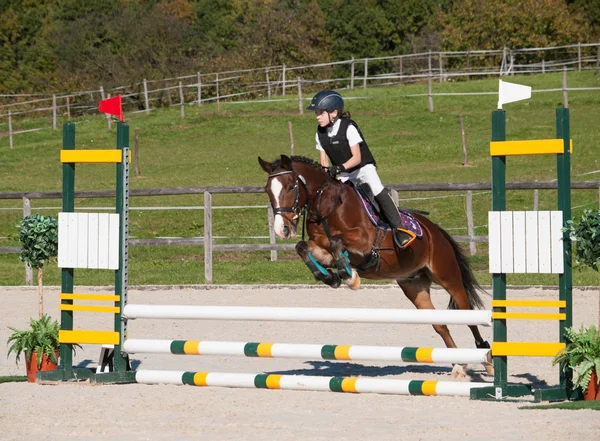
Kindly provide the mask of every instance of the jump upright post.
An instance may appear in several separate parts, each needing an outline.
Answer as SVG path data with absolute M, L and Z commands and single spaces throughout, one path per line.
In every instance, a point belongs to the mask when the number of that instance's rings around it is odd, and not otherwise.
M 59 218 L 59 246 L 58 265 L 62 270 L 61 292 L 60 296 L 61 326 L 59 335 L 60 349 L 60 365 L 58 370 L 39 372 L 36 377 L 41 380 L 89 379 L 95 375 L 91 370 L 83 368 L 73 368 L 72 349 L 73 344 L 114 344 L 114 372 L 102 374 L 106 381 L 116 382 L 128 368 L 128 359 L 122 353 L 121 349 L 126 323 L 121 314 L 127 301 L 128 269 L 128 223 L 129 201 L 129 125 L 120 121 L 117 125 L 116 149 L 96 150 L 75 150 L 75 124 L 66 122 L 63 127 L 63 147 L 60 157 L 63 167 L 63 206 Z M 75 213 L 75 168 L 76 163 L 95 164 L 116 164 L 116 214 Z M 114 295 L 73 293 L 75 268 L 109 269 L 115 271 L 115 282 Z M 114 331 L 74 329 L 73 311 L 114 314 Z M 74 304 L 74 301 L 110 302 L 113 306 L 101 306 L 85 304 Z
M 508 356 L 555 356 L 565 345 L 565 328 L 572 326 L 572 269 L 571 246 L 569 235 L 561 230 L 571 218 L 570 177 L 570 155 L 572 151 L 572 143 L 570 137 L 569 112 L 568 108 L 557 108 L 556 113 L 556 139 L 525 141 L 506 141 L 506 115 L 504 110 L 497 110 L 492 113 L 492 141 L 490 145 L 490 154 L 492 158 L 492 210 L 489 214 L 490 260 L 490 270 L 492 274 L 493 306 L 493 338 L 492 353 L 495 373 L 494 386 L 471 390 L 471 399 L 498 399 L 528 395 L 533 392 L 528 385 L 514 385 L 508 383 Z M 555 154 L 557 161 L 558 211 L 546 212 L 506 212 L 506 172 L 507 156 Z M 511 300 L 506 298 L 506 273 L 558 273 L 559 301 Z M 507 319 L 558 320 L 558 331 L 557 342 L 507 342 Z M 535 400 L 564 400 L 573 396 L 570 386 L 571 373 L 560 370 L 559 388 L 535 390 Z M 506 307 L 550 307 L 559 309 L 559 314 L 543 314 L 507 312 Z

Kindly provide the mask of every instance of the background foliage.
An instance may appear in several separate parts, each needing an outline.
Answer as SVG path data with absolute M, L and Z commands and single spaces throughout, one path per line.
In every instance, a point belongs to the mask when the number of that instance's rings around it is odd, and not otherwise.
M 0 93 L 27 93 L 95 89 L 101 84 L 107 88 L 138 83 L 143 79 L 158 79 L 201 71 L 208 72 L 282 64 L 299 65 L 362 57 L 393 55 L 428 50 L 500 49 L 504 46 L 521 47 L 540 45 L 559 45 L 581 41 L 595 41 L 600 35 L 600 2 L 594 0 L 222 0 L 0 0 Z

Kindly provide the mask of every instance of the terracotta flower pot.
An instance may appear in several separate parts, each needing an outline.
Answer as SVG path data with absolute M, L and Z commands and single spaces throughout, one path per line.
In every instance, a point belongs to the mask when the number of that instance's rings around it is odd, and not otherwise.
M 49 359 L 45 353 L 42 357 L 41 367 L 42 368 L 38 369 L 37 364 L 37 353 L 34 351 L 32 354 L 30 362 L 26 360 L 26 367 L 28 382 L 36 382 L 36 373 L 39 371 L 48 371 L 57 369 L 57 364 L 53 363 L 50 358 Z M 56 357 L 58 358 L 59 351 L 57 349 L 55 352 Z
M 594 371 L 591 376 L 590 381 L 586 390 L 584 394 L 584 400 L 600 400 L 600 385 L 598 385 L 597 380 L 596 372 Z

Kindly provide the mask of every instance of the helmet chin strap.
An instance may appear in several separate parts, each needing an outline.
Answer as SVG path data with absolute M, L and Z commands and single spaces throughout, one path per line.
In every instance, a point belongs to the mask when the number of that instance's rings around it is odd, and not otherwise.
M 327 126 L 333 126 L 337 120 L 339 116 L 339 115 L 332 119 L 331 117 L 331 113 L 327 111 L 329 122 Z

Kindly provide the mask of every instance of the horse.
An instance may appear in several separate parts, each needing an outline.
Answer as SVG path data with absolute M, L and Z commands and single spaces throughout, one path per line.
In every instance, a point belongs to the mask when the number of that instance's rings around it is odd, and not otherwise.
M 274 231 L 282 239 L 293 239 L 297 234 L 301 216 L 304 215 L 302 238 L 295 247 L 297 253 L 311 271 L 315 279 L 335 288 L 339 287 L 342 281 L 352 289 L 359 289 L 361 278 L 382 280 L 389 279 L 395 280 L 406 296 L 417 309 L 434 309 L 430 294 L 431 284 L 435 283 L 445 289 L 450 295 L 448 308 L 466 310 L 483 307 L 483 302 L 478 293 L 482 289 L 476 280 L 464 251 L 447 232 L 424 216 L 414 215 L 422 230 L 422 238 L 413 241 L 409 247 L 401 249 L 395 245 L 391 233 L 379 230 L 371 223 L 358 195 L 349 185 L 332 178 L 323 166 L 306 157 L 281 155 L 279 159 L 270 163 L 258 157 L 259 164 L 268 175 L 265 188 L 275 215 Z M 446 324 L 434 324 L 434 329 L 448 348 L 457 348 Z M 490 348 L 489 343 L 483 339 L 477 326 L 471 324 L 470 328 L 477 348 Z M 453 365 L 452 377 L 462 377 L 466 375 L 464 365 Z M 492 365 L 488 362 L 483 365 L 488 373 L 493 373 Z M 308 242 L 304 240 L 304 226 L 309 238 Z

